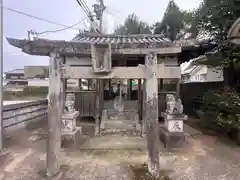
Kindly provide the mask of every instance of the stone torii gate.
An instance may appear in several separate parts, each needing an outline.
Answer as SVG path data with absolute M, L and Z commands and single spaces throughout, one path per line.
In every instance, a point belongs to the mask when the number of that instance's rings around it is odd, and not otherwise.
M 61 123 L 60 119 L 63 112 L 66 86 L 66 79 L 72 78 L 75 79 L 88 78 L 101 80 L 114 78 L 121 79 L 144 79 L 145 95 L 146 99 L 144 100 L 145 108 L 145 117 L 147 146 L 149 159 L 148 163 L 149 171 L 156 177 L 159 172 L 159 154 L 158 145 L 159 141 L 158 126 L 158 78 L 177 78 L 179 84 L 181 76 L 180 67 L 168 67 L 163 64 L 158 64 L 158 55 L 172 55 L 177 56 L 181 51 L 181 47 L 163 39 L 162 37 L 157 35 L 115 36 L 111 35 L 107 36 L 98 36 L 94 35 L 86 36 L 82 35 L 79 41 L 74 40 L 69 42 L 63 41 L 56 41 L 40 39 L 29 40 L 7 39 L 10 44 L 16 47 L 21 48 L 23 52 L 33 55 L 49 56 L 49 100 L 48 113 L 49 133 L 47 153 L 47 176 L 54 177 L 59 171 L 59 167 L 58 158 L 61 146 Z M 112 54 L 119 55 L 138 55 L 145 56 L 145 65 L 134 67 L 112 67 Z M 84 57 L 89 55 L 92 62 L 92 67 L 66 65 L 66 59 L 73 56 Z M 99 101 L 96 105 L 99 106 Z

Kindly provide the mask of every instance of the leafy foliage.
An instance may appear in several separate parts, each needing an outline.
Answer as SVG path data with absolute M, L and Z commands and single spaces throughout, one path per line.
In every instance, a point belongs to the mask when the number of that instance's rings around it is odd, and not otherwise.
M 208 111 L 210 110 L 212 115 L 214 116 L 214 120 L 216 124 L 226 129 L 228 132 L 234 129 L 236 129 L 240 130 L 240 97 L 237 92 L 233 89 L 229 88 L 227 88 L 223 91 L 213 92 L 209 92 L 205 95 L 204 102 L 203 111 Z
M 171 0 L 169 3 L 167 8 L 164 14 L 164 16 L 161 22 L 159 24 L 159 22 L 154 25 L 154 33 L 157 34 L 162 34 L 166 37 L 173 41 L 177 39 L 181 39 L 182 38 L 187 34 L 189 33 L 191 38 L 192 37 L 196 37 L 198 32 L 196 27 L 197 23 L 196 18 L 197 14 L 196 12 L 198 11 L 182 11 L 173 0 Z
M 213 36 L 218 40 L 227 40 L 227 35 L 228 31 L 237 18 L 240 16 L 240 6 L 239 1 L 235 0 L 204 0 L 203 4 L 200 6 L 198 15 L 198 19 L 199 19 L 197 27 L 202 31 L 209 34 Z
M 230 28 L 240 15 L 239 6 L 239 1 L 233 0 L 204 0 L 203 4 L 199 7 L 198 12 L 198 22 L 197 26 L 200 31 L 208 34 L 215 37 L 218 46 L 215 52 L 207 56 L 207 61 L 201 63 L 214 67 L 221 67 L 224 71 L 224 77 L 225 83 L 232 87 L 236 87 L 240 83 L 238 79 L 240 79 L 239 73 L 240 71 L 239 66 L 240 61 L 239 50 L 240 50 L 239 46 L 230 44 L 227 40 L 227 35 Z
M 119 26 L 115 31 L 115 34 L 119 34 L 121 35 L 126 34 L 124 35 L 131 34 L 151 34 L 151 30 L 149 25 L 148 24 L 143 22 L 142 20 L 141 22 L 135 14 L 132 14 L 128 16 L 123 25 Z
M 235 0 L 204 0 L 204 1 L 198 10 L 197 21 L 198 19 L 197 27 L 200 32 L 207 34 L 215 38 L 218 45 L 214 53 L 207 54 L 207 60 L 199 63 L 212 67 L 218 67 L 222 69 L 224 73 L 225 88 L 224 91 L 218 92 L 210 92 L 206 94 L 204 101 L 203 111 L 207 114 L 211 114 L 213 118 L 215 123 L 225 129 L 229 132 L 236 129 L 240 132 L 240 98 L 239 94 L 240 74 L 240 47 L 237 45 L 230 44 L 227 39 L 227 35 L 230 28 L 240 15 L 239 12 L 239 1 Z

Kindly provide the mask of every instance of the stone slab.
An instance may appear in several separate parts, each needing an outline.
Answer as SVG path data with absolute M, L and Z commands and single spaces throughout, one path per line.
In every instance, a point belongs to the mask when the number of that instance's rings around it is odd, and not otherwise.
M 132 131 L 135 127 L 135 122 L 131 120 L 106 120 L 104 123 L 104 129 L 130 129 L 128 130 L 132 129 Z
M 188 119 L 188 116 L 183 114 L 169 114 L 165 112 L 162 112 L 161 114 L 162 118 L 163 116 L 166 121 L 171 120 L 180 120 L 184 121 Z
M 121 134 L 117 134 L 115 135 L 109 135 L 92 138 L 88 140 L 84 143 L 81 145 L 81 149 L 87 149 L 102 150 L 106 149 L 117 150 L 139 149 L 141 149 L 145 150 L 146 148 L 145 139 L 138 136 L 131 137 L 125 136 L 119 135 Z

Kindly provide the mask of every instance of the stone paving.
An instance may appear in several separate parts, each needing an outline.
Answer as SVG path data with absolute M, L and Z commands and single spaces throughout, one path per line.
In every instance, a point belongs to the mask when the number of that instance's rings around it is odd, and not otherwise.
M 188 143 L 183 149 L 169 152 L 160 145 L 160 151 L 161 179 L 170 180 L 240 180 L 240 148 L 230 143 L 224 143 L 216 137 L 205 135 L 186 125 L 184 130 L 189 134 L 188 138 Z M 146 150 L 142 149 L 131 149 L 125 150 L 121 148 L 113 150 L 102 150 L 96 149 L 88 150 L 84 150 L 79 146 L 67 149 L 62 149 L 60 160 L 61 168 L 64 175 L 61 180 L 148 180 L 152 179 L 146 173 L 146 168 L 145 164 L 147 159 Z M 46 141 L 47 137 L 46 131 L 47 129 L 47 124 L 38 124 L 28 128 L 14 133 L 12 137 L 8 137 L 5 143 L 6 148 L 0 155 L 0 180 L 45 180 Z M 112 137 L 110 133 L 108 139 L 117 138 L 117 133 Z M 121 139 L 121 133 L 118 138 Z M 95 143 L 97 143 L 95 138 Z

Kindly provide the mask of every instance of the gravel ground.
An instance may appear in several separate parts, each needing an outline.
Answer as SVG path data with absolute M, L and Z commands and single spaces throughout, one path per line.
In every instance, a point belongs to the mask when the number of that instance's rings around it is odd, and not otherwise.
M 161 146 L 160 162 L 161 168 L 161 179 L 170 180 L 240 180 L 240 148 L 234 145 L 224 143 L 215 137 L 205 135 L 187 126 L 184 131 L 189 132 L 188 143 L 185 147 L 178 151 L 168 152 Z M 147 154 L 146 150 L 117 150 L 82 150 L 78 147 L 76 148 L 63 149 L 59 158 L 63 175 L 62 180 L 149 180 L 152 178 L 147 174 L 146 162 L 147 158 Z M 14 135 L 5 142 L 6 150 L 0 156 L 0 180 L 45 180 L 46 139 L 47 137 L 46 132 L 47 126 L 38 124 L 26 130 L 22 130 Z M 104 134 L 111 139 L 112 134 Z

